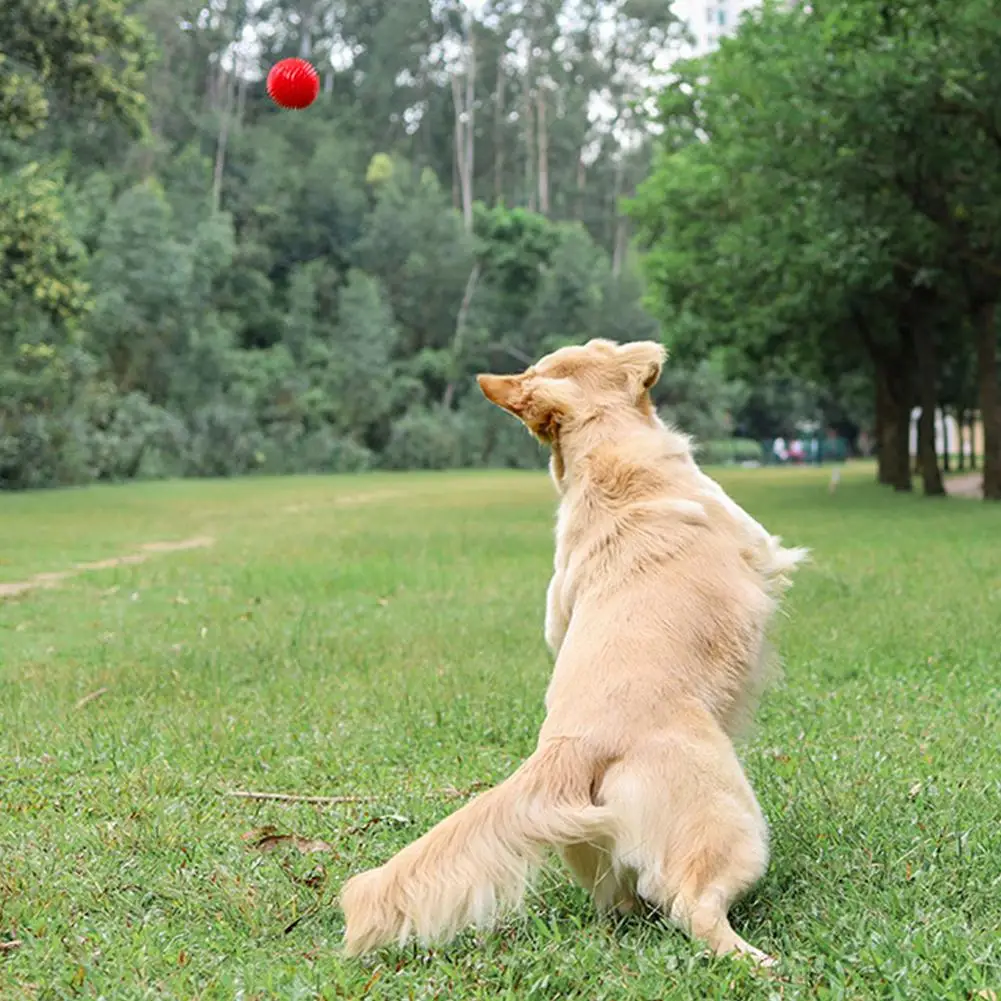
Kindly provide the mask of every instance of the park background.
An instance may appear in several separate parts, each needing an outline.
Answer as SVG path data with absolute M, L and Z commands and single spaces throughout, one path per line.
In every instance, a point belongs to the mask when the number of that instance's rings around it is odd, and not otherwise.
M 1001 508 L 1001 448 L 996 301 L 1001 293 L 1001 23 L 991 0 L 826 0 L 789 5 L 708 4 L 694 50 L 661 0 L 498 0 L 469 8 L 443 0 L 4 0 L 0 9 L 0 1000 L 327 1001 L 338 998 L 618 1001 L 633 999 L 996 999 L 1001 990 Z M 538 444 L 476 393 L 476 371 L 515 371 L 552 347 L 596 336 L 662 339 L 672 354 L 655 397 L 661 413 L 695 435 L 714 476 L 759 520 L 813 557 L 797 575 L 775 635 L 786 666 L 742 755 L 773 830 L 768 876 L 732 915 L 741 934 L 783 960 L 776 977 L 706 956 L 657 920 L 603 921 L 557 868 L 546 871 L 522 914 L 443 949 L 389 950 L 360 964 L 342 960 L 336 891 L 350 874 L 380 863 L 482 788 L 503 779 L 534 747 L 550 665 L 541 635 L 555 501 Z M 760 465 L 772 440 L 830 431 L 854 450 L 834 493 L 830 467 Z M 321 68 L 321 97 L 305 113 L 280 113 L 263 93 L 267 65 L 302 54 Z
M 18 488 L 177 476 L 540 465 L 541 451 L 478 396 L 474 372 L 517 370 L 559 344 L 595 337 L 665 340 L 673 357 L 655 397 L 661 412 L 698 438 L 705 462 L 761 460 L 772 442 L 834 429 L 857 451 L 878 455 L 880 482 L 909 491 L 916 466 L 927 494 L 943 492 L 942 471 L 983 463 L 988 497 L 1001 497 L 997 298 L 1001 293 L 1001 131 L 996 90 L 1000 28 L 988 2 L 769 4 L 738 17 L 742 5 L 723 0 L 704 11 L 726 28 L 699 59 L 689 30 L 661 0 L 492 0 L 471 8 L 452 0 L 212 0 L 90 0 L 85 4 L 10 0 L 0 14 L 0 161 L 0 488 Z M 287 55 L 307 55 L 321 68 L 321 97 L 305 114 L 279 111 L 262 87 L 267 66 Z

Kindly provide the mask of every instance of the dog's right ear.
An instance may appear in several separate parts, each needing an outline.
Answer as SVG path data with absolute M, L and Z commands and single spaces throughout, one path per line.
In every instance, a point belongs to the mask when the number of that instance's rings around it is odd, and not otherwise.
M 667 353 L 663 345 L 652 341 L 628 342 L 619 346 L 619 355 L 625 366 L 630 383 L 635 387 L 637 396 L 649 391 L 656 383 L 660 377 Z

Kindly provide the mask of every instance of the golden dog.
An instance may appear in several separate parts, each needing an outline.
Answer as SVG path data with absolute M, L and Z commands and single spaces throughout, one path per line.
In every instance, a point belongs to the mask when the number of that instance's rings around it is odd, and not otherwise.
M 659 908 L 680 927 L 719 954 L 738 952 L 767 963 L 770 958 L 742 939 L 727 920 L 730 904 L 764 874 L 768 856 L 767 826 L 731 742 L 753 711 L 770 660 L 765 634 L 790 572 L 807 553 L 783 547 L 695 465 L 688 438 L 661 423 L 649 399 L 666 355 L 657 343 L 593 340 L 584 346 L 559 349 L 519 375 L 477 377 L 485 397 L 516 416 L 551 449 L 550 471 L 561 497 L 556 535 L 555 570 L 547 594 L 545 638 L 556 659 L 537 749 L 509 779 L 464 806 L 379 868 L 357 875 L 342 888 L 346 952 L 352 956 L 392 942 L 446 940 L 467 924 L 488 925 L 500 911 L 517 905 L 547 848 L 555 848 L 600 909 L 632 910 L 642 901 Z

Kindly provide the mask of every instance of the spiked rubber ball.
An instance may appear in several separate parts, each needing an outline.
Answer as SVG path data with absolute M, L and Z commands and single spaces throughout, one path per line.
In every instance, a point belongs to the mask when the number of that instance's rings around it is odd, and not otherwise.
M 276 63 L 269 71 L 266 82 L 267 91 L 272 100 L 282 108 L 300 110 L 312 104 L 318 94 L 320 85 L 319 76 L 316 70 L 308 61 L 298 58 L 287 58 Z

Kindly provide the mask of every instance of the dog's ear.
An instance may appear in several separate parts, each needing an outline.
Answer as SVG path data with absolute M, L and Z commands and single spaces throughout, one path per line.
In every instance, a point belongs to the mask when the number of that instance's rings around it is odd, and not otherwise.
M 476 380 L 485 397 L 490 401 L 510 413 L 514 413 L 516 417 L 520 417 L 526 402 L 525 379 L 520 375 L 477 375 Z
M 650 341 L 640 341 L 620 345 L 619 353 L 626 370 L 630 385 L 634 387 L 637 396 L 649 391 L 656 383 L 660 377 L 663 365 L 667 355 L 666 349 L 660 344 Z
M 559 394 L 555 390 L 554 380 L 526 374 L 507 376 L 483 374 L 477 376 L 477 381 L 485 397 L 491 402 L 519 418 L 533 433 L 546 442 L 552 441 L 556 434 L 564 409 L 560 402 Z

